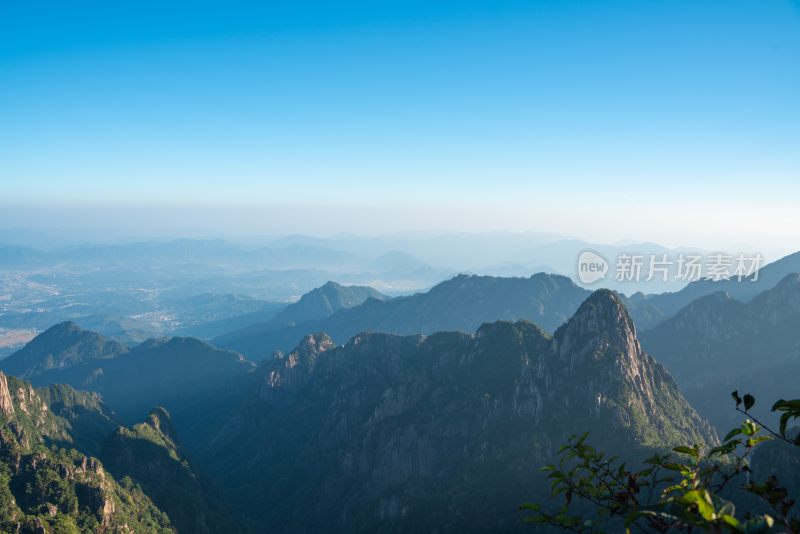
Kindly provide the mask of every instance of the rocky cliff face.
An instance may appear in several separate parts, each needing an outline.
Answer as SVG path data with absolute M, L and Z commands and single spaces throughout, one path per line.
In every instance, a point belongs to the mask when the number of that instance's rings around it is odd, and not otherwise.
M 196 472 L 177 443 L 175 433 L 169 413 L 163 407 L 154 408 L 145 421 L 129 428 L 120 426 L 106 441 L 101 456 L 108 470 L 117 478 L 128 477 L 138 484 L 153 502 L 168 515 L 178 532 L 202 534 L 243 532 L 243 527 L 235 518 L 221 495 L 206 479 Z
M 125 481 L 121 484 L 108 474 L 100 462 L 72 448 L 58 448 L 78 445 L 70 432 L 70 421 L 54 413 L 43 397 L 28 383 L 6 376 L 0 372 L 0 394 L 4 407 L 0 416 L 0 529 L 4 532 L 67 532 L 84 531 L 99 532 L 160 533 L 173 531 L 170 521 L 137 486 Z
M 153 409 L 146 421 L 129 428 L 118 424 L 97 394 L 80 392 L 62 384 L 35 389 L 30 384 L 0 373 L 0 521 L 0 531 L 47 532 L 73 532 L 76 528 L 86 532 L 158 533 L 174 531 L 192 533 L 242 532 L 244 528 L 233 516 L 220 493 L 193 468 L 177 444 L 175 433 L 169 414 L 162 408 Z
M 565 386 L 570 389 L 567 397 L 572 398 L 583 394 L 586 403 L 593 397 L 599 408 L 610 411 L 611 421 L 631 431 L 633 437 L 637 442 L 651 446 L 684 440 L 701 442 L 713 440 L 714 433 L 706 422 L 701 420 L 679 392 L 677 385 L 664 367 L 642 350 L 633 321 L 618 296 L 606 289 L 594 293 L 581 307 L 574 317 L 555 333 L 553 347 L 558 359 L 569 367 L 561 371 L 567 375 Z
M 8 385 L 8 381 L 5 375 L 0 371 L 0 413 L 6 417 L 10 417 L 13 415 L 14 411 L 13 403 Z
M 516 505 L 544 495 L 538 468 L 570 434 L 590 431 L 594 443 L 629 451 L 632 458 L 646 448 L 680 442 L 713 443 L 716 435 L 683 399 L 665 369 L 641 350 L 632 321 L 616 294 L 600 290 L 583 303 L 574 317 L 551 337 L 528 321 L 483 324 L 474 335 L 452 332 L 402 337 L 388 334 L 360 334 L 338 348 L 326 334 L 311 335 L 287 355 L 280 354 L 259 366 L 248 398 L 206 451 L 203 460 L 244 513 L 275 531 L 323 529 L 405 531 L 497 530 L 517 524 Z
M 262 381 L 261 397 L 277 397 L 277 392 L 285 388 L 299 387 L 303 384 L 307 383 L 314 370 L 320 354 L 328 350 L 335 348 L 335 344 L 327 334 L 321 333 L 319 334 L 305 337 L 297 347 L 290 354 L 286 355 L 279 351 L 274 354 L 273 362 L 268 371 L 264 367 L 261 371 L 267 373 L 266 379 Z

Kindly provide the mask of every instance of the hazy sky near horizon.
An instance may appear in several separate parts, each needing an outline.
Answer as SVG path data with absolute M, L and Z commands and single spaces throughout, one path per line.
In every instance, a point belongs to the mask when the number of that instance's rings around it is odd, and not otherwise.
M 0 226 L 95 226 L 176 234 L 183 228 L 249 233 L 368 233 L 410 230 L 503 230 L 552 232 L 608 241 L 627 238 L 703 246 L 743 242 L 796 248 L 800 231 L 800 7 L 798 0 L 544 1 L 222 2 L 11 2 L 0 3 Z

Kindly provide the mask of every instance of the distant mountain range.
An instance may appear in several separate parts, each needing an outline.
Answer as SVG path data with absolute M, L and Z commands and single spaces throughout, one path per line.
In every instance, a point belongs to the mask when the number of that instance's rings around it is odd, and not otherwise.
M 66 319 L 130 346 L 152 337 L 175 335 L 227 340 L 227 334 L 254 324 L 269 322 L 285 305 L 330 279 L 345 285 L 369 286 L 385 294 L 402 295 L 434 286 L 460 270 L 480 274 L 525 275 L 540 270 L 573 274 L 578 253 L 591 247 L 610 258 L 619 252 L 672 253 L 677 252 L 654 243 L 605 246 L 551 235 L 497 234 L 428 236 L 420 239 L 398 236 L 374 238 L 342 236 L 325 240 L 299 236 L 267 239 L 247 245 L 219 239 L 184 239 L 116 244 L 85 244 L 39 250 L 19 244 L 0 245 L 0 270 L 10 275 L 0 279 L 0 328 L 40 331 Z M 726 287 L 702 280 L 674 293 L 631 295 L 626 301 L 640 329 L 651 329 L 696 298 Z M 763 268 L 758 283 L 733 285 L 729 292 L 736 298 L 750 298 L 799 268 L 800 260 L 796 254 Z M 613 288 L 628 292 L 638 288 L 653 292 L 680 286 L 658 286 L 651 282 L 641 285 L 619 284 Z M 298 329 L 278 345 L 286 351 L 304 335 L 316 330 Z M 449 327 L 472 331 L 476 325 L 453 324 Z M 541 323 L 548 331 L 558 326 Z M 538 316 L 519 315 L 539 322 Z M 410 334 L 412 329 L 397 329 Z M 497 319 L 487 315 L 482 320 Z
M 48 253 L 24 246 L 18 245 L 0 245 L 0 267 L 7 269 L 20 269 L 36 267 L 42 265 L 50 259 L 50 255 Z
M 733 425 L 737 418 L 730 405 L 720 404 L 718 398 L 734 390 L 747 391 L 764 400 L 762 409 L 769 408 L 770 402 L 782 397 L 789 398 L 797 395 L 797 378 L 800 374 L 800 274 L 790 274 L 773 287 L 746 302 L 737 301 L 729 292 L 718 292 L 700 298 L 679 311 L 676 315 L 642 336 L 645 347 L 673 373 L 691 402 L 722 429 Z M 739 288 L 728 284 L 721 287 Z
M 294 244 L 283 247 L 247 247 L 223 240 L 176 239 L 169 241 L 140 242 L 123 244 L 95 244 L 75 245 L 45 252 L 17 245 L 7 245 L 0 247 L 3 254 L 0 258 L 6 258 L 10 261 L 16 259 L 19 264 L 66 262 L 78 264 L 99 263 L 134 265 L 138 262 L 156 263 L 161 262 L 200 263 L 210 265 L 216 265 L 233 262 L 241 266 L 258 264 L 261 268 L 295 268 L 312 266 L 317 267 L 333 264 L 339 266 L 357 261 L 355 255 L 328 248 Z
M 450 268 L 433 267 L 406 253 L 391 250 L 374 255 L 361 255 L 326 247 L 295 243 L 258 245 L 243 245 L 221 240 L 181 240 L 110 245 L 86 244 L 42 251 L 19 245 L 0 245 L 0 329 L 21 330 L 43 330 L 59 322 L 71 321 L 128 345 L 161 335 L 187 335 L 208 339 L 250 324 L 267 321 L 284 306 L 332 278 L 346 285 L 370 285 L 378 290 L 396 295 L 431 286 L 454 273 Z
M 247 341 L 241 343 L 237 340 L 253 340 L 259 345 L 264 338 L 287 336 L 291 337 L 291 332 L 301 331 L 300 338 L 306 333 L 306 329 L 310 328 L 340 311 L 361 305 L 368 300 L 384 301 L 390 298 L 369 287 L 357 286 L 344 286 L 331 281 L 305 294 L 296 302 L 287 306 L 268 321 L 254 323 L 221 335 L 212 340 L 215 345 L 228 348 L 236 346 L 237 350 L 257 360 L 262 348 L 254 346 L 252 351 L 239 349 L 246 346 Z
M 204 272 L 219 275 L 222 271 L 265 270 L 281 271 L 296 270 L 327 271 L 343 281 L 346 275 L 359 275 L 363 284 L 371 279 L 363 274 L 371 273 L 382 283 L 417 282 L 416 288 L 429 286 L 459 271 L 488 275 L 518 275 L 541 271 L 574 276 L 578 255 L 585 250 L 593 250 L 611 259 L 622 253 L 635 254 L 676 253 L 699 250 L 687 248 L 672 249 L 655 243 L 637 243 L 609 245 L 545 234 L 494 233 L 404 237 L 397 236 L 318 238 L 299 236 L 266 239 L 259 243 L 246 245 L 221 239 L 177 239 L 166 241 L 147 241 L 118 244 L 76 244 L 44 251 L 21 245 L 25 240 L 0 245 L 0 269 L 20 269 L 53 265 L 106 267 L 155 270 L 169 267 L 180 272 Z M 611 278 L 606 281 L 611 288 L 628 293 L 635 291 L 661 292 L 680 288 L 684 283 L 674 281 L 618 284 Z
M 238 351 L 255 360 L 263 359 L 276 350 L 286 351 L 298 343 L 305 335 L 316 332 L 325 332 L 339 344 L 361 332 L 385 332 L 399 334 L 429 333 L 448 330 L 471 332 L 486 321 L 527 319 L 552 332 L 574 313 L 590 292 L 578 286 L 567 277 L 541 273 L 528 278 L 503 278 L 461 275 L 439 284 L 427 292 L 388 300 L 384 298 L 368 298 L 358 305 L 340 308 L 330 315 L 311 320 L 300 321 L 284 326 L 274 321 L 268 324 L 253 326 L 226 334 L 212 340 L 215 345 Z M 336 287 L 329 286 L 326 290 L 340 292 Z
M 358 333 L 367 331 L 403 334 L 428 333 L 447 330 L 473 332 L 481 323 L 501 319 L 508 320 L 527 319 L 552 332 L 576 311 L 580 303 L 591 294 L 590 290 L 580 287 L 565 276 L 540 273 L 527 278 L 505 278 L 485 276 L 461 275 L 436 285 L 429 291 L 406 297 L 367 299 L 360 303 L 353 299 L 348 306 L 324 308 L 326 313 L 317 318 L 299 313 L 288 321 L 279 321 L 280 314 L 270 322 L 251 325 L 213 338 L 213 344 L 240 352 L 255 360 L 260 360 L 276 350 L 288 350 L 307 334 L 324 331 L 339 343 Z M 678 292 L 653 295 L 636 294 L 623 299 L 640 330 L 648 330 L 663 322 L 696 299 L 723 289 L 728 290 L 738 298 L 746 300 L 771 287 L 788 274 L 800 271 L 800 252 L 766 266 L 760 271 L 757 280 L 697 281 Z M 325 293 L 333 295 L 342 292 L 341 286 L 325 286 Z M 308 299 L 317 300 L 317 292 L 308 293 Z M 283 313 L 293 313 L 294 307 L 290 306 Z M 348 298 L 343 294 L 334 298 Z
M 773 288 L 788 275 L 794 273 L 800 273 L 800 252 L 785 257 L 762 267 L 756 276 L 739 280 L 735 278 L 717 281 L 706 279 L 693 282 L 678 292 L 645 295 L 641 293 L 634 294 L 628 299 L 628 303 L 637 315 L 637 324 L 642 329 L 649 329 L 656 326 L 664 320 L 675 315 L 678 311 L 701 297 L 718 292 L 726 292 L 733 298 L 742 302 L 747 302 L 763 291 Z
M 411 255 L 398 251 L 388 251 L 369 257 L 325 246 L 296 243 L 247 246 L 224 240 L 177 239 L 168 241 L 139 242 L 122 244 L 94 244 L 76 245 L 45 251 L 16 244 L 0 244 L 0 269 L 21 269 L 59 264 L 64 265 L 88 265 L 149 270 L 170 266 L 186 269 L 230 268 L 235 270 L 248 269 L 272 270 L 310 269 L 352 273 L 367 272 L 390 272 L 396 275 L 441 276 L 448 273 L 450 269 L 433 268 Z

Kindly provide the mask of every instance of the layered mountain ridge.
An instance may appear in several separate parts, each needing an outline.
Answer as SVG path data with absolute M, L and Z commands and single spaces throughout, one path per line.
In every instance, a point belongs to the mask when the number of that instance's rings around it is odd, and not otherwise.
M 734 390 L 748 391 L 763 399 L 792 398 L 796 393 L 796 382 L 793 378 L 800 374 L 800 336 L 797 332 L 797 325 L 800 321 L 800 274 L 789 274 L 775 286 L 747 302 L 740 302 L 727 293 L 716 293 L 699 299 L 659 326 L 643 335 L 644 346 L 671 370 L 692 404 L 723 429 L 735 424 L 736 413 L 718 399 Z
M 318 331 L 327 332 L 338 344 L 363 331 L 387 332 L 404 335 L 454 330 L 472 332 L 481 324 L 488 321 L 526 319 L 551 332 L 564 323 L 592 291 L 577 285 L 570 279 L 561 275 L 538 273 L 527 278 L 460 275 L 440 283 L 425 292 L 391 299 L 381 298 L 364 298 L 351 300 L 349 306 L 327 306 L 321 296 L 336 292 L 333 287 L 343 288 L 337 284 L 329 283 L 308 293 L 297 303 L 288 307 L 284 312 L 292 320 L 273 320 L 231 331 L 214 338 L 213 344 L 240 352 L 255 361 L 260 361 L 276 350 L 288 351 L 306 335 Z M 640 329 L 649 330 L 669 319 L 695 300 L 723 290 L 742 302 L 747 302 L 763 291 L 771 289 L 788 274 L 800 271 L 800 252 L 764 266 L 757 275 L 742 279 L 733 278 L 719 281 L 701 280 L 693 282 L 678 292 L 647 295 L 638 293 L 622 298 Z M 317 315 L 296 313 L 293 308 L 322 310 Z M 300 306 L 307 299 L 316 305 Z
M 800 272 L 800 251 L 763 266 L 757 273 L 742 278 L 734 277 L 717 281 L 709 279 L 695 280 L 680 291 L 648 295 L 638 293 L 631 296 L 627 303 L 636 311 L 637 324 L 644 329 L 653 329 L 664 321 L 674 316 L 681 310 L 696 300 L 715 293 L 726 293 L 734 299 L 746 304 L 763 292 L 774 288 L 789 275 Z
M 486 276 L 460 275 L 435 286 L 427 292 L 386 300 L 368 299 L 359 305 L 341 309 L 327 317 L 276 329 L 245 329 L 220 336 L 213 341 L 216 345 L 238 351 L 257 361 L 266 358 L 276 350 L 289 351 L 307 334 L 320 331 L 326 332 L 338 343 L 343 343 L 356 334 L 366 331 L 406 334 L 428 334 L 440 331 L 460 331 L 471 332 L 487 321 L 529 319 L 551 333 L 572 315 L 591 292 L 578 286 L 567 277 L 540 273 L 527 278 L 502 278 Z
M 128 475 L 177 528 L 200 532 L 237 531 L 243 522 L 257 531 L 359 530 L 513 530 L 517 525 L 516 505 L 542 497 L 548 490 L 537 470 L 570 435 L 589 432 L 593 446 L 623 452 L 632 462 L 653 450 L 677 444 L 714 444 L 717 433 L 691 407 L 666 369 L 644 351 L 624 297 L 604 289 L 587 294 L 564 277 L 536 276 L 526 280 L 462 276 L 423 295 L 382 301 L 368 298 L 360 305 L 338 309 L 321 320 L 302 323 L 304 329 L 316 324 L 335 325 L 351 315 L 382 327 L 394 320 L 418 320 L 417 326 L 445 309 L 464 313 L 437 318 L 442 325 L 465 320 L 483 306 L 485 314 L 505 313 L 514 319 L 479 323 L 471 333 L 448 331 L 406 335 L 360 331 L 345 339 L 321 332 L 305 336 L 291 351 L 279 351 L 256 366 L 235 352 L 218 349 L 192 338 L 153 339 L 108 358 L 102 350 L 47 367 L 34 358 L 31 380 L 41 384 L 64 382 L 95 391 L 127 422 L 146 421 L 114 431 L 112 440 L 100 440 L 110 424 L 117 428 L 114 417 L 81 419 L 73 408 L 75 427 L 101 456 L 115 478 Z M 723 304 L 746 322 L 763 314 L 754 328 L 791 331 L 792 318 L 778 312 L 793 307 L 792 289 L 799 279 L 789 277 L 773 290 L 744 304 L 716 294 L 692 304 L 698 310 Z M 560 321 L 553 333 L 513 315 L 518 306 Z M 207 473 L 236 512 L 203 501 L 216 495 L 199 472 Z M 496 283 L 508 304 L 498 311 L 483 289 Z M 175 434 L 185 439 L 187 453 L 176 445 Z M 182 493 L 174 494 L 169 481 L 179 480 Z M 698 331 L 722 331 L 709 321 Z M 53 351 L 27 351 L 46 360 Z M 750 319 L 740 310 L 760 306 Z M 689 335 L 684 331 L 666 334 L 676 340 Z M 726 406 L 728 390 L 715 401 Z M 194 460 L 188 471 L 182 464 L 189 456 Z M 151 458 L 142 469 L 135 458 Z M 460 291 L 470 302 L 451 298 Z
M 618 295 L 599 290 L 583 303 L 577 313 L 552 336 L 528 321 L 484 323 L 474 334 L 444 332 L 427 335 L 358 334 L 340 347 L 326 334 L 310 335 L 288 354 L 279 353 L 259 366 L 242 402 L 211 441 L 199 460 L 242 512 L 278 531 L 325 529 L 403 531 L 419 529 L 446 531 L 514 528 L 516 505 L 544 491 L 537 469 L 569 435 L 589 431 L 595 443 L 627 451 L 632 458 L 650 448 L 680 443 L 715 443 L 716 434 L 685 401 L 665 369 L 641 350 L 633 323 Z

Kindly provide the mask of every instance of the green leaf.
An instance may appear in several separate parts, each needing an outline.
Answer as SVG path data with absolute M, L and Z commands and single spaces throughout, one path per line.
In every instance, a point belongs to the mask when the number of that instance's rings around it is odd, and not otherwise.
M 742 431 L 741 427 L 740 427 L 730 431 L 723 439 L 723 443 L 728 441 L 732 438 L 742 433 Z
M 731 441 L 719 446 L 712 448 L 709 452 L 708 456 L 711 457 L 717 455 L 724 455 L 731 454 L 742 441 L 738 440 Z
M 792 414 L 787 412 L 787 413 L 782 414 L 781 418 L 780 419 L 780 426 L 779 431 L 780 435 L 785 437 L 786 429 L 788 423 L 791 418 L 792 418 Z
M 694 448 L 686 446 L 673 447 L 673 451 L 691 456 L 697 458 L 699 455 L 698 451 Z
M 752 438 L 747 440 L 746 445 L 748 447 L 753 447 L 759 443 L 766 441 L 768 441 L 774 439 L 770 436 L 760 436 L 758 437 Z
M 741 527 L 740 522 L 736 518 L 731 515 L 727 514 L 722 514 L 720 517 L 723 522 L 738 531 Z
M 716 515 L 710 496 L 706 490 L 691 490 L 679 498 L 678 501 L 687 504 L 693 504 L 697 506 L 698 512 L 705 520 L 710 521 L 714 519 Z
M 783 399 L 779 399 L 772 407 L 772 411 L 795 411 L 800 412 L 800 399 L 793 400 L 787 401 Z
M 678 463 L 673 463 L 665 463 L 660 466 L 664 469 L 672 471 L 676 471 L 680 473 L 684 476 L 688 476 L 692 471 L 691 467 L 689 465 Z
M 742 400 L 738 393 L 738 390 L 734 390 L 731 394 L 736 404 L 737 409 L 738 408 L 740 404 L 741 406 Z
M 744 399 L 744 405 L 745 411 L 751 410 L 749 409 L 752 408 L 755 403 L 755 399 L 752 395 L 748 394 L 745 394 Z

